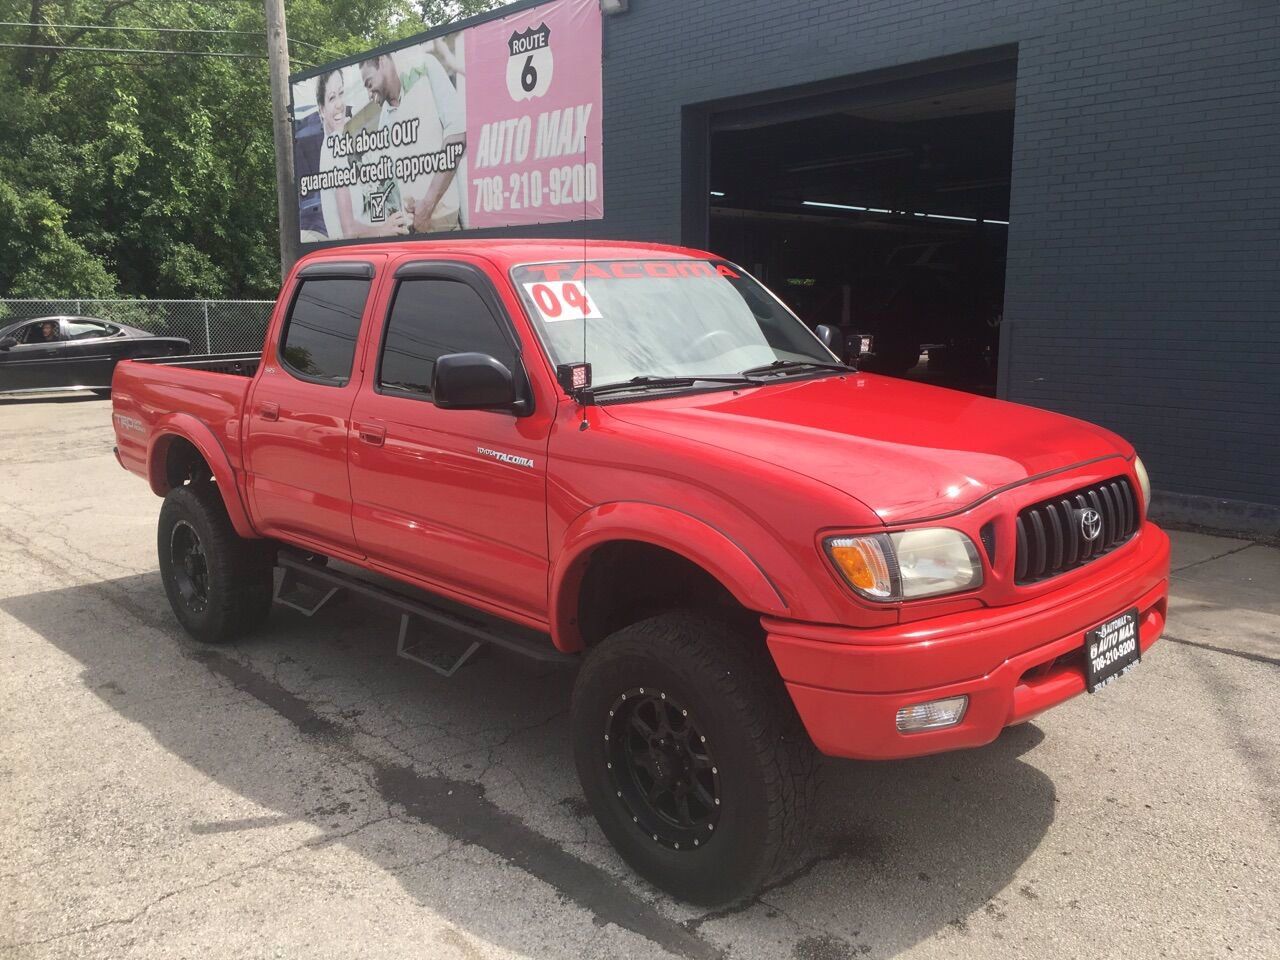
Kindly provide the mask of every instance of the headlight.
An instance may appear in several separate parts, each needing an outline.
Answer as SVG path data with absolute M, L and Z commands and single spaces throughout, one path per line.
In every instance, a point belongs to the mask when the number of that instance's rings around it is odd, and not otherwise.
M 1143 513 L 1145 516 L 1149 510 L 1151 499 L 1151 489 L 1149 477 L 1146 469 L 1140 457 L 1135 457 L 1134 466 L 1136 475 L 1141 492 L 1144 506 Z
M 982 566 L 975 544 L 960 531 L 944 528 L 927 528 L 863 536 L 843 536 L 828 538 L 824 545 L 832 562 L 847 582 L 862 595 L 874 600 L 885 601 L 920 598 L 958 592 L 982 585 Z

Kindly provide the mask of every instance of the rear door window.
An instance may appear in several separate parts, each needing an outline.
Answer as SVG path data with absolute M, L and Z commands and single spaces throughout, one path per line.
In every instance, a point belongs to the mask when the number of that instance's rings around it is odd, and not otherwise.
M 326 385 L 341 386 L 350 381 L 357 338 L 371 280 L 346 277 L 318 277 L 303 280 L 298 289 L 285 324 L 280 343 L 279 359 L 286 370 L 297 377 Z

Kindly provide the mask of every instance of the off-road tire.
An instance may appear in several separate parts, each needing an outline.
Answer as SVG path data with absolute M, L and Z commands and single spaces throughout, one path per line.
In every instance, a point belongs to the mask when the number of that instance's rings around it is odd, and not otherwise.
M 274 551 L 272 542 L 238 537 L 229 519 L 220 493 L 215 484 L 201 482 L 175 487 L 166 494 L 159 517 L 157 541 L 161 577 L 174 614 L 191 637 L 206 643 L 225 643 L 251 632 L 265 620 L 272 606 Z M 185 537 L 193 530 L 205 555 L 205 602 L 197 609 L 182 596 L 172 550 L 175 532 L 181 526 Z
M 589 653 L 576 681 L 571 708 L 575 758 L 582 788 L 600 827 L 625 861 L 641 876 L 680 899 L 702 905 L 720 905 L 750 896 L 790 865 L 808 835 L 808 819 L 816 786 L 817 756 L 761 638 L 710 614 L 677 610 L 621 628 Z M 696 847 L 656 841 L 641 825 L 617 787 L 625 787 L 608 758 L 617 759 L 619 747 L 606 741 L 609 725 L 620 698 L 639 689 L 676 700 L 701 735 L 719 773 L 715 788 L 721 797 L 713 834 Z

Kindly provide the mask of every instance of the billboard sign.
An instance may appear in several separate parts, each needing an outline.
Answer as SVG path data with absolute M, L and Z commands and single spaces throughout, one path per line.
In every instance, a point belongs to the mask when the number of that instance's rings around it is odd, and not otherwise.
M 598 0 L 553 0 L 447 33 L 418 38 L 292 78 L 293 133 L 302 244 L 444 233 L 472 229 L 603 218 L 601 83 L 601 15 Z

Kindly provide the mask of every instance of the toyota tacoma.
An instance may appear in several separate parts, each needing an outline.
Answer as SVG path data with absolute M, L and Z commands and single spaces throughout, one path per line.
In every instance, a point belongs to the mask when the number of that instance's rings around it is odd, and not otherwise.
M 817 755 L 885 761 L 989 744 L 1007 727 L 1128 673 L 1164 630 L 1170 542 L 1148 519 L 1149 479 L 1131 444 L 1108 430 L 1052 412 L 870 374 L 840 363 L 829 348 L 833 330 L 811 330 L 744 270 L 707 252 L 650 244 L 532 240 L 441 240 L 330 247 L 303 257 L 285 281 L 260 355 L 122 361 L 113 378 L 117 458 L 162 497 L 158 535 L 160 575 L 177 619 L 200 642 L 228 642 L 263 623 L 272 604 L 274 568 L 286 554 L 395 584 L 419 611 L 435 601 L 475 614 L 467 628 L 579 661 L 569 716 L 580 785 L 603 832 L 634 870 L 679 898 L 718 904 L 758 891 L 803 843 Z

